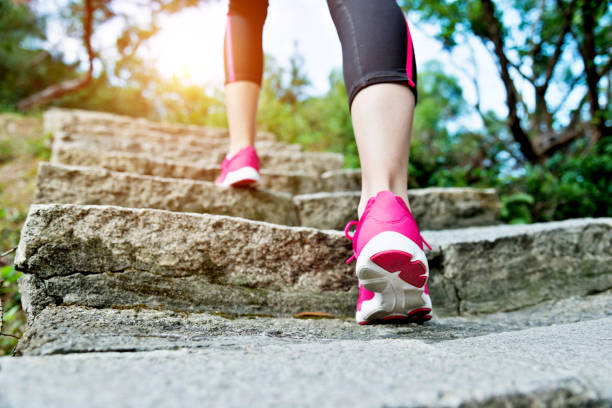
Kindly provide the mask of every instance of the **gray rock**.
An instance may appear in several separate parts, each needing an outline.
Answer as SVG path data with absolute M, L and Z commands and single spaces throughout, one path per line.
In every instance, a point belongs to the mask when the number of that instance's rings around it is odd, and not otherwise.
M 56 141 L 53 147 L 51 161 L 64 164 L 109 168 L 118 171 L 129 171 L 144 174 L 161 175 L 168 177 L 197 178 L 202 168 L 209 168 L 219 164 L 223 156 L 223 152 L 218 152 L 218 157 L 207 157 L 194 163 L 184 160 L 177 161 L 167 160 L 162 157 L 156 157 L 150 153 L 126 153 L 121 151 L 92 149 L 77 143 Z M 283 152 L 264 152 L 259 155 L 261 169 L 277 172 L 293 172 L 316 175 L 331 169 L 341 168 L 343 164 L 343 159 L 341 155 L 331 153 L 297 152 L 287 151 Z
M 190 148 L 195 150 L 206 151 L 213 149 L 227 149 L 229 145 L 229 140 L 226 133 L 223 137 L 209 137 L 198 135 L 186 135 L 179 137 L 162 132 L 150 131 L 144 132 L 132 129 L 128 130 L 106 128 L 91 132 L 72 132 L 56 131 L 53 135 L 55 140 L 66 142 L 76 142 L 93 145 L 102 145 L 106 150 L 121 149 L 138 149 L 138 145 L 143 144 L 161 145 L 173 149 L 177 147 L 186 150 Z M 256 148 L 261 149 L 272 149 L 292 151 L 302 151 L 302 146 L 297 144 L 289 144 L 264 137 L 262 140 L 256 140 Z
M 39 279 L 45 293 L 28 295 L 28 299 L 54 299 L 54 304 L 71 304 L 96 307 L 145 305 L 169 310 L 216 311 L 246 313 L 290 314 L 312 310 L 343 316 L 352 314 L 356 290 L 353 267 L 343 264 L 351 253 L 350 243 L 341 232 L 282 226 L 222 216 L 98 206 L 59 205 L 33 205 L 24 226 L 15 262 L 18 269 Z M 430 287 L 436 310 L 441 314 L 481 313 L 512 310 L 549 300 L 600 292 L 612 288 L 612 219 L 584 219 L 523 226 L 480 227 L 456 230 L 424 232 L 424 236 L 435 249 L 428 255 L 431 270 Z M 26 310 L 38 310 L 39 305 L 25 305 Z
M 330 170 L 342 169 L 344 162 L 343 155 L 335 153 L 321 152 L 295 152 L 288 151 L 284 152 L 268 152 L 258 153 L 262 169 L 272 170 L 276 172 L 297 172 L 309 174 L 320 174 Z
M 228 140 L 216 138 L 190 137 L 178 138 L 174 136 L 162 135 L 124 135 L 118 132 L 111 135 L 76 134 L 72 133 L 66 134 L 60 132 L 55 134 L 55 143 L 67 144 L 72 147 L 93 150 L 113 151 L 137 154 L 144 154 L 157 159 L 183 161 L 202 165 L 220 163 L 228 151 Z M 265 156 L 279 152 L 301 152 L 300 146 L 271 141 L 256 142 L 257 154 Z
M 409 198 L 412 212 L 421 229 L 436 230 L 442 229 L 492 225 L 499 223 L 500 205 L 499 199 L 495 189 L 459 188 L 425 188 L 409 190 Z
M 146 406 L 150 407 L 195 406 L 250 406 L 254 407 L 287 406 L 309 407 L 424 406 L 442 407 L 525 406 L 612 406 L 612 355 L 609 351 L 612 332 L 612 317 L 585 322 L 559 325 L 434 343 L 408 339 L 317 341 L 299 341 L 257 335 L 220 337 L 198 350 L 109 353 L 90 353 L 55 356 L 8 358 L 0 359 L 0 381 L 3 385 L 2 404 L 7 407 L 71 407 Z
M 57 164 L 63 164 L 76 166 L 97 167 L 119 172 L 124 172 L 170 178 L 182 178 L 206 181 L 214 181 L 219 173 L 219 167 L 211 165 L 202 166 L 184 162 L 179 162 L 152 158 L 143 154 L 89 150 L 71 146 L 67 144 L 55 143 L 52 150 L 51 162 Z
M 340 232 L 281 226 L 231 217 L 109 207 L 66 205 L 33 205 L 23 230 L 16 262 L 19 269 L 44 281 L 45 295 L 28 296 L 32 299 L 53 297 L 56 304 L 73 303 L 96 307 L 146 305 L 181 310 L 216 310 L 269 313 L 293 313 L 305 310 L 346 313 L 352 309 L 352 299 L 356 289 L 351 267 L 343 263 L 350 255 L 350 244 Z M 26 310 L 37 310 L 35 305 L 25 305 Z
M 342 169 L 340 170 L 333 170 L 325 172 L 321 176 L 323 183 L 321 191 L 356 191 L 361 190 L 361 169 Z
M 598 295 L 545 302 L 539 305 L 512 312 L 470 317 L 436 317 L 423 325 L 396 325 L 392 324 L 360 326 L 351 319 L 337 317 L 283 318 L 254 315 L 230 315 L 222 313 L 190 313 L 148 309 L 144 308 L 100 309 L 72 306 L 48 307 L 32 322 L 20 340 L 17 350 L 18 355 L 45 355 L 90 352 L 167 350 L 179 348 L 201 348 L 211 346 L 219 337 L 242 336 L 264 336 L 296 341 L 399 339 L 416 339 L 428 342 L 437 342 L 551 325 L 578 322 L 612 316 L 612 291 Z
M 39 166 L 35 203 L 48 203 L 99 204 L 138 208 L 154 208 L 175 211 L 228 215 L 286 225 L 300 225 L 298 213 L 290 195 L 258 189 L 235 189 L 217 187 L 214 183 L 183 179 L 171 179 L 139 175 L 131 173 L 112 172 L 105 169 L 54 165 L 42 162 Z
M 128 136 L 133 135 L 151 134 L 158 135 L 172 135 L 180 137 L 191 137 L 196 136 L 201 137 L 228 138 L 228 129 L 205 127 L 172 123 L 153 122 L 140 118 L 135 118 L 102 112 L 68 109 L 52 108 L 44 112 L 44 131 L 50 133 L 61 132 L 98 134 L 102 135 L 110 133 L 121 133 Z M 258 132 L 258 140 L 275 140 L 275 136 L 268 132 Z
M 152 208 L 172 211 L 206 213 L 236 216 L 287 225 L 300 225 L 323 229 L 343 229 L 347 222 L 356 218 L 356 211 L 360 196 L 358 192 L 321 193 L 295 196 L 293 200 L 287 195 L 259 189 L 225 189 L 216 187 L 213 183 L 183 179 L 172 179 L 109 171 L 104 169 L 41 163 L 39 167 L 35 203 L 53 203 L 105 205 L 113 205 L 136 208 Z M 494 218 L 492 214 L 487 219 L 482 214 L 487 212 L 487 201 L 482 199 L 483 207 L 481 213 L 473 218 L 465 218 L 475 213 L 462 213 L 461 210 L 469 205 L 476 207 L 483 196 L 490 198 L 480 190 L 460 189 L 431 189 L 431 192 L 418 190 L 410 191 L 411 203 L 421 228 L 438 227 L 448 221 L 447 228 L 469 225 L 472 220 L 477 225 L 484 220 Z M 432 205 L 430 214 L 426 205 L 438 197 L 446 203 L 447 213 L 434 212 L 438 207 Z M 487 192 L 496 199 L 495 191 Z M 455 206 L 449 197 L 456 197 Z M 453 218 L 448 214 L 455 214 L 458 218 Z
M 409 198 L 413 214 L 421 229 L 433 230 L 497 224 L 498 222 L 500 204 L 495 189 L 448 188 L 409 189 Z M 294 197 L 299 212 L 302 225 L 325 229 L 342 229 L 351 220 L 358 219 L 356 210 L 361 196 L 360 192 L 334 192 L 303 195 Z
M 286 192 L 293 195 L 306 194 L 321 191 L 321 183 L 320 178 L 318 175 L 295 172 L 274 172 L 265 169 L 260 170 L 261 182 L 261 187 L 267 189 L 275 191 Z
M 612 288 L 612 218 L 595 218 L 591 219 L 580 219 L 524 225 L 509 225 L 486 227 L 475 227 L 451 231 L 426 231 L 423 236 L 437 251 L 428 257 L 431 274 L 430 286 L 433 297 L 442 308 L 444 313 L 452 313 L 445 307 L 454 303 L 458 309 L 454 313 L 487 313 L 503 310 L 512 310 L 547 300 L 599 292 Z
M 55 145 L 51 159 L 52 163 L 80 166 L 106 168 L 113 171 L 133 173 L 168 178 L 182 178 L 205 181 L 215 181 L 221 171 L 218 165 L 207 165 L 201 166 L 190 163 L 153 159 L 145 155 L 115 152 L 97 151 L 70 147 L 66 145 Z M 317 175 L 289 172 L 278 173 L 263 169 L 261 173 L 262 187 L 271 190 L 296 194 L 302 194 L 320 191 L 320 180 Z
M 357 191 L 343 192 L 319 193 L 294 196 L 293 198 L 300 216 L 301 225 L 315 228 L 343 230 L 346 224 L 351 220 L 357 219 L 357 209 L 360 199 L 361 193 Z

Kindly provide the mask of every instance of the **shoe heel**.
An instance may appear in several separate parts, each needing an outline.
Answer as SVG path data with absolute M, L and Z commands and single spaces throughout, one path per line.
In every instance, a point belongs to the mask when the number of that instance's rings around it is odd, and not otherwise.
M 260 181 L 260 177 L 259 173 L 255 168 L 249 167 L 244 167 L 237 170 L 228 173 L 225 180 L 225 185 L 233 187 L 242 187 L 253 186 L 257 185 Z
M 407 237 L 395 232 L 385 231 L 372 238 L 362 250 L 357 260 L 356 272 L 360 282 L 368 291 L 380 292 L 389 283 L 398 288 L 424 290 L 428 277 L 428 267 L 426 258 L 422 249 Z
M 423 288 L 427 281 L 427 267 L 420 261 L 413 261 L 413 256 L 407 252 L 399 250 L 388 250 L 376 253 L 370 257 L 370 261 L 390 273 L 394 273 L 399 271 L 398 277 L 405 282 L 417 288 Z

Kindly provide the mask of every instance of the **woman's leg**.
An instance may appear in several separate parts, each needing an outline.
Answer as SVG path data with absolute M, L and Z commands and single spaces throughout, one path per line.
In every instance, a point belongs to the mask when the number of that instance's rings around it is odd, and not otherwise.
M 349 104 L 362 167 L 362 195 L 358 209 L 359 221 L 351 221 L 345 229 L 346 236 L 352 239 L 359 287 L 356 315 L 357 323 L 365 324 L 386 320 L 407 320 L 420 323 L 431 319 L 432 303 L 427 289 L 428 269 L 426 257 L 423 249 L 424 241 L 408 207 L 407 190 L 407 176 L 412 122 L 416 97 L 416 69 L 409 29 L 402 12 L 394 0 L 328 0 L 328 4 L 342 44 L 344 77 L 349 97 Z M 354 233 L 349 230 L 356 225 Z
M 228 156 L 232 156 L 242 149 L 248 146 L 253 146 L 256 132 L 256 119 L 258 100 L 261 86 L 254 82 L 246 81 L 237 81 L 239 82 L 228 83 L 225 88 L 226 107 L 230 137 L 230 142 Z
M 230 137 L 229 156 L 233 155 L 243 148 L 254 144 L 257 108 L 263 68 L 262 32 L 267 13 L 268 0 L 230 0 L 225 37 L 225 48 L 226 105 Z
M 358 216 L 362 214 L 368 199 L 374 196 L 381 191 L 388 190 L 401 197 L 409 205 L 407 193 L 409 155 L 410 149 L 411 131 L 415 101 L 414 94 L 406 86 L 390 83 L 373 85 L 363 89 L 356 95 L 351 108 L 352 120 L 362 168 L 362 194 L 358 209 Z
M 342 44 L 344 77 L 350 104 L 352 120 L 362 168 L 362 195 L 358 210 L 359 217 L 363 213 L 367 200 L 381 191 L 388 190 L 401 197 L 408 203 L 407 190 L 407 176 L 412 122 L 416 97 L 416 67 L 409 29 L 403 14 L 394 0 L 328 0 L 328 4 Z

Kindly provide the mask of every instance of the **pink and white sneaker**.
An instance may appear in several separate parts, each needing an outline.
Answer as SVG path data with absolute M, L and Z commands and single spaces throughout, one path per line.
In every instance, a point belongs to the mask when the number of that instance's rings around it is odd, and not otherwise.
M 259 167 L 259 159 L 253 146 L 247 146 L 239 151 L 231 157 L 226 157 L 221 164 L 221 173 L 215 182 L 217 186 L 228 187 L 242 187 L 253 186 L 260 182 Z
M 345 235 L 353 241 L 354 254 L 346 263 L 356 258 L 356 273 L 359 280 L 359 296 L 357 304 L 356 319 L 359 324 L 367 324 L 386 321 L 409 322 L 422 323 L 431 319 L 432 305 L 427 286 L 429 271 L 427 260 L 423 248 L 423 243 L 429 247 L 421 236 L 416 223 L 410 211 L 401 197 L 395 196 L 391 191 L 382 191 L 369 200 L 359 221 L 350 221 L 345 228 Z M 354 234 L 350 235 L 350 229 L 356 225 Z

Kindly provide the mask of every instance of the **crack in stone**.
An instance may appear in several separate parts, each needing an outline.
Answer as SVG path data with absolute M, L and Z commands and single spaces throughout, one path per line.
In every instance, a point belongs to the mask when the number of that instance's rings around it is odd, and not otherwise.
M 457 299 L 457 304 L 456 308 L 457 312 L 457 315 L 460 316 L 462 315 L 462 304 L 463 300 L 460 294 L 460 292 L 458 287 L 454 282 L 450 282 L 453 287 L 455 295 Z

